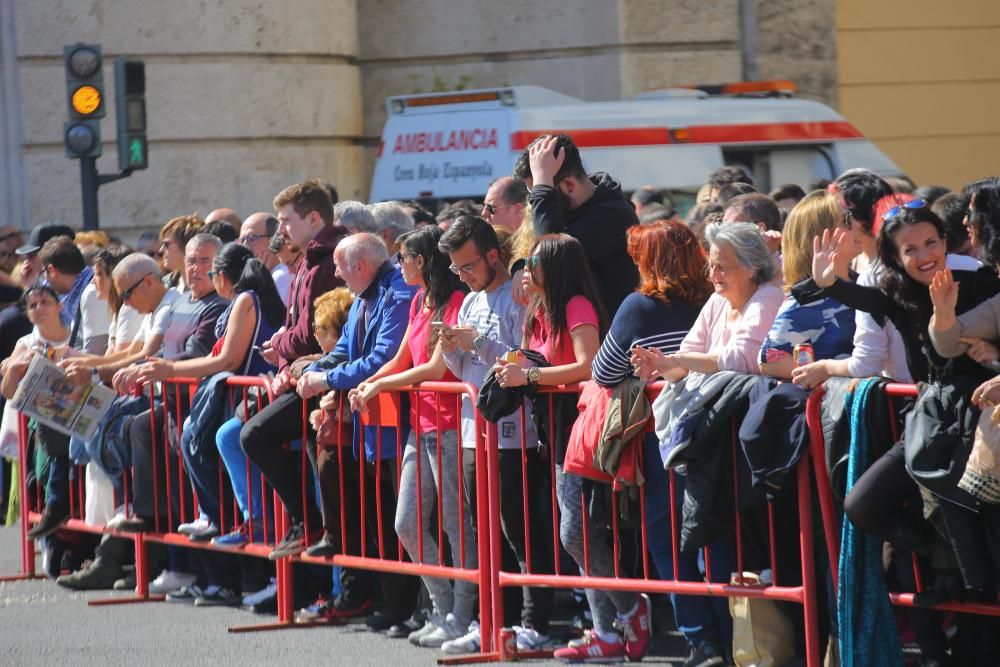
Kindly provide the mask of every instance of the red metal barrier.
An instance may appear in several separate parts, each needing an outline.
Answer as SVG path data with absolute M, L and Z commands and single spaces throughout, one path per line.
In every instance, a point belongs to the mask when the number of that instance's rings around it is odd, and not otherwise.
M 809 397 L 806 415 L 810 438 L 810 448 L 814 474 L 817 481 L 818 493 L 827 549 L 835 591 L 837 584 L 840 543 L 840 525 L 834 505 L 833 496 L 826 464 L 825 447 L 821 419 L 821 402 L 826 390 L 818 386 Z M 956 612 L 995 616 L 1000 616 L 1000 604 L 967 603 L 949 602 L 925 608 Z M 918 396 L 917 385 L 890 383 L 884 386 L 884 393 L 891 398 L 914 398 Z M 890 601 L 897 606 L 914 607 L 914 593 L 890 592 Z M 897 416 L 890 400 L 888 416 L 894 441 L 898 441 L 899 436 Z M 918 592 L 923 591 L 921 572 L 914 558 L 914 575 Z
M 811 487 L 807 456 L 796 466 L 797 504 L 802 585 L 782 585 L 750 586 L 711 582 L 710 556 L 708 548 L 704 549 L 707 581 L 678 581 L 678 512 L 671 500 L 670 513 L 674 570 L 672 578 L 653 579 L 650 572 L 645 510 L 645 489 L 640 486 L 641 538 L 644 558 L 639 576 L 628 576 L 620 570 L 618 510 L 613 500 L 611 530 L 615 564 L 613 576 L 590 576 L 588 537 L 584 535 L 584 562 L 582 575 L 570 575 L 559 572 L 559 511 L 554 488 L 549 490 L 553 503 L 553 534 L 555 574 L 534 573 L 529 562 L 526 573 L 506 572 L 500 565 L 501 552 L 500 503 L 496 425 L 490 424 L 487 441 L 491 525 L 490 540 L 493 558 L 493 615 L 497 628 L 504 617 L 502 588 L 512 586 L 576 588 L 653 593 L 674 593 L 686 595 L 762 598 L 795 602 L 803 605 L 807 665 L 814 667 L 820 665 L 813 549 Z M 784 577 L 777 570 L 773 506 L 768 503 L 768 527 L 771 568 L 777 583 Z M 549 433 L 553 432 L 553 400 L 557 394 L 579 394 L 579 387 L 542 387 L 540 392 L 549 396 Z M 744 564 L 743 544 L 736 543 L 736 560 L 741 572 Z M 733 421 L 733 460 L 735 468 L 738 444 L 736 436 L 738 424 Z M 646 392 L 651 402 L 658 395 L 662 385 L 651 385 Z M 733 512 L 737 518 L 735 530 L 738 538 L 745 534 L 737 510 Z M 526 512 L 525 538 L 529 545 L 531 512 Z M 555 480 L 555 457 L 549 452 L 551 479 Z M 738 497 L 739 489 L 734 473 L 734 498 Z M 534 652 L 527 657 L 540 657 L 551 652 Z M 526 451 L 522 428 L 522 463 Z M 523 498 L 528 499 L 529 488 L 522 488 Z M 651 420 L 647 430 L 653 429 Z M 649 465 L 660 465 L 659 460 Z

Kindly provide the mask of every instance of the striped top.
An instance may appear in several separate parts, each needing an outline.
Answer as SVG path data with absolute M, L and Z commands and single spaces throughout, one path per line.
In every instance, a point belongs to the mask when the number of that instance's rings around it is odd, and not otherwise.
M 609 330 L 592 364 L 593 380 L 602 386 L 613 387 L 620 383 L 628 376 L 635 375 L 629 360 L 633 346 L 657 348 L 667 354 L 678 351 L 680 344 L 697 319 L 701 306 L 674 302 L 669 304 L 635 291 L 624 300 L 615 315 Z

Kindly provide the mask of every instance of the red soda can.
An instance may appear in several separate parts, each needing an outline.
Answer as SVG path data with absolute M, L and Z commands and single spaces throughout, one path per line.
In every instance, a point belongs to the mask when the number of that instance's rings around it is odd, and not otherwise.
M 815 361 L 815 357 L 813 347 L 810 343 L 796 344 L 793 349 L 794 367 L 799 367 Z
M 499 659 L 502 661 L 518 661 L 519 657 L 515 629 L 507 627 L 508 628 L 501 628 L 499 632 Z

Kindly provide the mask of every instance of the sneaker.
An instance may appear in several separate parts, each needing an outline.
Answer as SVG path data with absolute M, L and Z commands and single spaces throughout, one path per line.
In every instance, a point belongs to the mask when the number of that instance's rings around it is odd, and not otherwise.
M 59 529 L 70 517 L 70 512 L 68 507 L 54 507 L 46 504 L 40 521 L 27 532 L 27 538 L 34 540 L 47 536 Z
M 420 640 L 423 636 L 432 632 L 436 629 L 437 625 L 441 620 L 439 616 L 432 614 L 419 629 L 412 632 L 407 636 L 407 640 L 412 644 L 416 646 L 420 646 Z
M 398 623 L 398 616 L 391 616 L 386 614 L 381 611 L 377 611 L 365 619 L 365 625 L 370 632 L 381 633 L 387 631 Z
M 188 533 L 189 540 L 193 542 L 206 542 L 220 535 L 220 530 L 218 526 L 209 521 L 208 525 L 200 530 L 195 530 Z
M 725 660 L 715 643 L 710 641 L 706 641 L 695 644 L 689 645 L 689 654 L 682 666 L 686 667 L 708 667 L 725 664 Z
M 276 579 L 273 576 L 266 587 L 258 591 L 247 594 L 243 596 L 242 601 L 243 606 L 250 608 L 258 604 L 267 599 L 276 597 L 277 589 Z
M 451 654 L 466 654 L 479 653 L 481 648 L 481 633 L 478 621 L 473 620 L 468 627 L 468 632 L 461 637 L 447 641 L 442 644 L 441 649 L 444 653 Z
M 102 590 L 111 589 L 121 573 L 121 568 L 116 564 L 98 557 L 87 566 L 76 572 L 58 577 L 55 583 L 72 590 Z
M 195 584 L 191 584 L 174 591 L 169 592 L 165 595 L 168 602 L 183 603 L 193 603 L 204 594 L 204 590 Z
M 623 662 L 626 656 L 625 647 L 620 638 L 612 642 L 606 642 L 600 639 L 595 631 L 585 631 L 582 638 L 571 641 L 567 647 L 555 651 L 553 657 L 557 660 L 570 663 L 616 663 Z
M 217 606 L 238 606 L 241 602 L 240 597 L 231 589 L 215 585 L 211 585 L 202 591 L 202 594 L 196 597 L 193 604 L 198 607 Z
M 137 586 L 137 579 L 134 570 L 128 573 L 123 577 L 116 580 L 113 585 L 113 590 L 135 590 Z
M 355 617 L 365 614 L 373 605 L 369 599 L 358 605 L 353 604 L 346 601 L 341 597 L 329 600 L 322 596 L 315 603 L 303 609 L 298 610 L 295 614 L 295 622 L 300 623 L 333 620 L 341 620 Z
M 194 583 L 196 579 L 194 574 L 176 572 L 164 569 L 149 585 L 148 589 L 150 595 L 159 595 L 177 591 Z
M 419 646 L 427 648 L 440 648 L 447 641 L 457 639 L 465 635 L 467 631 L 467 626 L 458 622 L 457 618 L 452 613 L 448 613 L 443 622 L 437 623 L 435 628 L 430 632 L 425 634 L 419 638 Z
M 626 645 L 626 655 L 630 661 L 640 661 L 648 651 L 651 641 L 652 613 L 651 603 L 648 594 L 639 594 L 637 602 L 637 607 L 630 615 L 619 617 Z
M 303 552 L 307 547 L 307 536 L 306 536 L 303 523 L 300 522 L 293 525 L 282 540 L 277 546 L 269 555 L 269 560 L 276 560 L 283 557 L 297 555 Z M 314 542 L 318 540 L 320 531 L 316 531 L 314 534 L 309 536 L 309 542 Z
M 183 535 L 190 536 L 208 529 L 212 524 L 206 516 L 200 516 L 192 522 L 182 523 L 177 528 L 176 532 Z
M 518 651 L 537 651 L 551 648 L 552 642 L 551 638 L 547 635 L 540 633 L 532 627 L 528 626 L 512 626 L 515 632 Z
M 234 548 L 240 548 L 250 543 L 250 532 L 251 522 L 245 522 L 238 528 L 224 535 L 218 535 L 211 538 L 211 544 L 215 546 Z M 259 540 L 263 540 L 263 525 L 254 523 L 253 526 L 254 537 Z
M 401 623 L 391 626 L 386 632 L 387 638 L 402 639 L 408 638 L 410 634 L 423 627 L 423 622 L 417 619 L 416 613 L 409 618 Z
M 124 515 L 120 517 L 115 516 L 106 526 L 106 528 L 117 531 L 133 533 L 144 532 L 149 532 L 155 530 L 155 523 L 140 516 L 135 515 L 126 517 Z
M 305 555 L 310 557 L 325 558 L 339 553 L 340 551 L 333 537 L 324 532 L 322 538 L 313 544 L 305 551 Z

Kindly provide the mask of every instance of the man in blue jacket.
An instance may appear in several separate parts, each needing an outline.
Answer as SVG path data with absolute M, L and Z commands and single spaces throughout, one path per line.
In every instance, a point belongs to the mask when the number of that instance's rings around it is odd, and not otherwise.
M 293 434 L 302 433 L 303 400 L 313 407 L 318 397 L 330 390 L 347 391 L 369 377 L 395 355 L 405 335 L 413 289 L 405 284 L 398 269 L 389 264 L 387 250 L 382 241 L 370 233 L 359 233 L 342 240 L 334 252 L 336 273 L 356 296 L 340 339 L 332 351 L 308 367 L 298 381 L 294 392 L 286 381 L 271 386 L 276 396 L 270 409 L 250 419 L 241 431 L 241 446 L 282 499 L 293 521 L 290 530 L 270 556 L 274 558 L 297 554 L 324 535 L 309 555 L 345 553 L 360 555 L 357 519 L 361 487 L 365 487 L 366 518 L 374 520 L 376 503 L 374 497 L 375 472 L 379 467 L 383 538 L 387 555 L 396 553 L 394 528 L 396 431 L 383 428 L 381 456 L 377 456 L 378 443 L 375 437 L 361 437 L 364 430 L 355 424 L 354 458 L 365 455 L 366 482 L 363 486 L 358 478 L 358 465 L 345 463 L 343 473 L 348 544 L 341 550 L 339 516 L 321 517 L 315 505 L 301 497 L 302 481 L 298 460 L 280 446 Z M 360 575 L 345 574 L 343 594 L 315 611 L 313 618 L 344 618 L 364 611 L 370 605 Z M 400 584 L 395 576 L 381 575 L 385 615 L 404 619 L 412 610 L 400 608 L 407 604 L 400 592 L 414 587 Z M 377 539 L 377 525 L 367 532 L 369 539 Z M 377 548 L 368 548 L 366 554 L 378 553 Z M 316 436 L 309 426 L 309 438 Z

